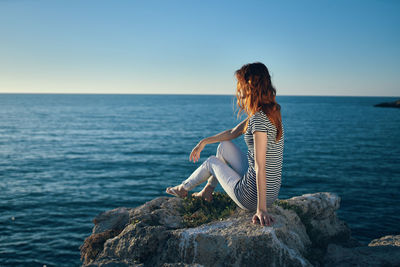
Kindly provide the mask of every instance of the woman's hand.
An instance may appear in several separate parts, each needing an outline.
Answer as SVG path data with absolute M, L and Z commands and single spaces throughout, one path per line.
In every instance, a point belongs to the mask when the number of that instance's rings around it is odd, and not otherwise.
M 202 151 L 205 146 L 205 143 L 201 141 L 193 148 L 193 149 L 190 155 L 189 160 L 190 162 L 192 159 L 193 163 L 194 163 L 199 160 L 201 151 Z
M 265 225 L 269 226 L 273 223 L 275 223 L 275 219 L 266 211 L 261 210 L 257 210 L 256 214 L 254 214 L 252 220 L 253 224 L 256 224 L 257 222 L 258 219 L 263 227 Z

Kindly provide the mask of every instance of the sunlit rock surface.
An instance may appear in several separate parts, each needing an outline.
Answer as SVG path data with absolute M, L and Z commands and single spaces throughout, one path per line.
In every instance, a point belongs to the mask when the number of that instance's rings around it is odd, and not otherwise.
M 333 193 L 319 192 L 277 201 L 269 211 L 276 222 L 271 226 L 254 225 L 251 221 L 254 212 L 241 210 L 238 206 L 233 214 L 224 219 L 210 222 L 197 227 L 186 228 L 180 210 L 184 200 L 176 197 L 158 197 L 136 208 L 120 208 L 104 212 L 94 219 L 95 226 L 91 235 L 85 241 L 81 248 L 83 266 L 325 266 L 347 266 L 346 262 L 356 262 L 365 249 L 371 254 L 378 253 L 375 262 L 381 262 L 386 257 L 399 255 L 398 237 L 378 242 L 370 242 L 376 245 L 363 246 L 351 236 L 351 232 L 346 223 L 338 218 L 335 211 L 340 207 L 340 197 Z M 391 250 L 380 249 L 391 242 Z M 399 262 L 395 259 L 386 262 L 390 265 Z

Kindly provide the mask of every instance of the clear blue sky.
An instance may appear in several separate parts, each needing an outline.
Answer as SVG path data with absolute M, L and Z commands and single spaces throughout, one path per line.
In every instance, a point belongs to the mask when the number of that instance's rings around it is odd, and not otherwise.
M 192 0 L 182 1 L 167 0 L 162 1 L 54 1 L 0 0 L 0 92 L 63 93 L 135 93 L 234 94 L 236 82 L 233 72 L 244 64 L 257 61 L 263 62 L 270 70 L 278 95 L 329 95 L 400 96 L 400 1 L 349 0 L 343 1 L 196 1 Z

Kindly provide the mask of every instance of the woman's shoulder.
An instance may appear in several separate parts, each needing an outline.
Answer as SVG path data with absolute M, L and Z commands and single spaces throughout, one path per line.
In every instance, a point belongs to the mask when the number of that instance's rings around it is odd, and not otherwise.
M 266 116 L 267 117 L 265 113 L 261 110 L 257 111 L 251 116 L 251 119 L 256 120 L 265 120 Z
M 269 118 L 264 112 L 263 110 L 259 110 L 251 117 L 252 121 L 258 123 L 262 123 L 268 126 L 268 127 L 272 126 L 272 124 Z

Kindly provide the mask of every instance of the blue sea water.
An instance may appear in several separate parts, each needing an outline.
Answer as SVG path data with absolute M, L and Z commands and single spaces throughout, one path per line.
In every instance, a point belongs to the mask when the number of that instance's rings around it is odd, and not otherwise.
M 0 94 L 0 266 L 43 266 L 80 266 L 79 246 L 90 233 L 93 226 L 92 219 L 101 212 L 121 206 L 134 207 L 159 196 L 169 196 L 164 191 L 166 187 L 178 184 L 185 179 L 209 156 L 215 154 L 218 143 L 206 146 L 201 155 L 200 161 L 195 163 L 189 161 L 189 155 L 193 147 L 203 138 L 233 127 L 243 118 L 236 119 L 234 95 L 136 95 Z M 353 236 L 366 244 L 372 239 L 389 234 L 400 234 L 400 145 L 400 110 L 391 108 L 375 108 L 373 104 L 396 99 L 385 97 L 332 97 L 310 96 L 278 96 L 277 100 L 281 104 L 285 136 L 282 182 L 279 198 L 283 199 L 307 193 L 328 191 L 337 193 L 341 198 L 341 206 L 337 213 L 350 226 Z M 242 136 L 233 141 L 246 151 L 246 146 Z M 216 191 L 223 191 L 219 185 Z

